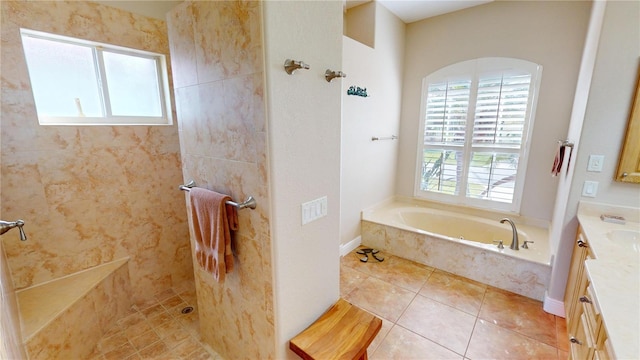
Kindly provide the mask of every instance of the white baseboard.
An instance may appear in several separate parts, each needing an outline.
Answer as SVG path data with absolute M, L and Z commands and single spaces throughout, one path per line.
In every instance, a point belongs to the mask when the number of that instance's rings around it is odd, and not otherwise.
M 340 244 L 340 256 L 342 257 L 346 255 L 357 248 L 361 243 L 361 236 L 359 236 L 344 244 Z
M 554 299 L 549 297 L 546 291 L 543 304 L 543 309 L 545 312 L 553 314 L 564 318 L 565 316 L 564 302 L 559 300 Z

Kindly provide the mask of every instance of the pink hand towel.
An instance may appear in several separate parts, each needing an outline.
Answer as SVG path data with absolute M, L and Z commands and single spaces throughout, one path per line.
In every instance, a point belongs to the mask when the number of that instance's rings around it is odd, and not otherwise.
M 231 200 L 229 196 L 205 189 L 193 187 L 190 191 L 190 198 L 193 226 L 193 231 L 195 239 L 195 254 L 198 262 L 202 268 L 212 274 L 218 282 L 223 282 L 226 273 L 231 272 L 233 268 L 233 256 L 231 248 L 231 235 L 230 230 L 238 230 L 238 222 L 236 208 L 230 205 L 226 205 L 226 201 Z

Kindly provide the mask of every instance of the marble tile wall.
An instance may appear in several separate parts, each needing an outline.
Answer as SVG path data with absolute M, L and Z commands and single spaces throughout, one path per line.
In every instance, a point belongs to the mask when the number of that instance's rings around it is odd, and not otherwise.
M 129 314 L 131 306 L 128 267 L 121 266 L 98 283 L 83 296 L 59 314 L 55 318 L 34 334 L 25 340 L 25 346 L 30 360 L 65 359 L 88 359 L 93 352 L 98 342 L 105 333 L 115 325 L 117 320 L 122 318 Z
M 176 123 L 172 126 L 40 126 L 37 119 L 19 32 L 20 27 L 167 54 L 169 50 L 166 23 L 88 1 L 1 1 L 1 52 L 1 171 L 2 177 L 0 202 L 3 217 L 7 219 L 24 219 L 28 242 L 19 242 L 16 236 L 2 237 L 16 289 L 21 289 L 120 258 L 130 256 L 129 268 L 134 302 L 144 301 L 146 296 L 160 292 L 184 281 L 193 281 L 188 230 L 183 194 L 176 188 L 182 181 L 178 129 Z
M 265 124 L 261 19 L 261 3 L 254 1 L 194 1 L 181 4 L 169 13 L 167 21 L 170 42 L 184 175 L 185 180 L 194 180 L 198 186 L 229 194 L 235 201 L 241 201 L 251 194 L 257 201 L 257 209 L 239 211 L 239 226 L 232 243 L 234 254 L 234 271 L 226 275 L 224 283 L 216 283 L 211 276 L 196 266 L 195 274 L 200 316 L 201 333 L 205 341 L 224 358 L 242 358 L 269 359 L 275 356 L 271 251 L 271 242 L 269 230 L 266 128 Z
M 26 358 L 20 334 L 19 312 L 14 288 L 11 280 L 6 258 L 2 244 L 0 240 L 0 302 L 2 305 L 0 308 L 0 359 L 19 359 Z

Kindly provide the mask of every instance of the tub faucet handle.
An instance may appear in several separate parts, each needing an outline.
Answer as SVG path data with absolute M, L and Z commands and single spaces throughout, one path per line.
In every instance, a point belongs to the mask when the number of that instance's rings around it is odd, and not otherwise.
M 495 240 L 492 242 L 497 243 L 498 243 L 497 247 L 500 249 L 504 249 L 503 241 L 501 240 Z
M 23 229 L 24 224 L 25 224 L 23 220 L 19 219 L 14 222 L 9 222 L 0 220 L 0 235 L 5 233 L 11 229 L 17 227 L 18 227 L 20 234 L 20 240 L 22 241 L 26 241 L 27 239 L 26 235 Z
M 529 249 L 528 245 L 526 244 L 530 243 L 534 243 L 534 241 L 525 240 L 523 243 L 522 248 L 527 249 Z

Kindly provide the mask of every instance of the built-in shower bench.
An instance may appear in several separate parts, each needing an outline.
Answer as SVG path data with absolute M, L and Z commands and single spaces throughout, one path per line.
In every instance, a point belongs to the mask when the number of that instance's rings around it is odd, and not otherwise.
M 126 264 L 130 258 L 124 258 L 85 270 L 41 284 L 16 291 L 20 315 L 21 331 L 26 350 L 30 359 L 71 358 L 88 358 L 105 331 L 129 310 L 130 304 L 129 276 Z

